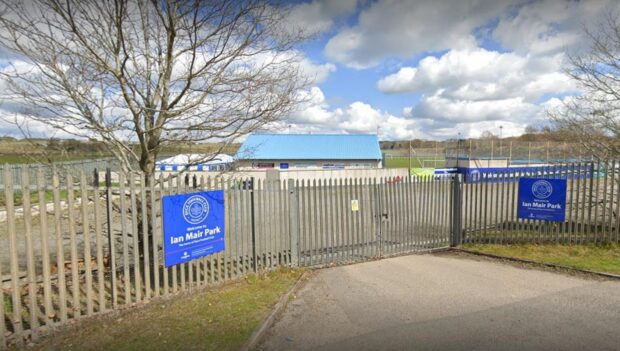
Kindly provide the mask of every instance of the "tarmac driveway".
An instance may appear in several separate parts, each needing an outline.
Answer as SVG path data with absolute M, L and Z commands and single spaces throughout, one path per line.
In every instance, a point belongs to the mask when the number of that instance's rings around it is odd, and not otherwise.
M 454 254 L 406 256 L 320 270 L 300 291 L 258 348 L 266 350 L 620 350 L 620 282 L 517 267 L 509 264 Z

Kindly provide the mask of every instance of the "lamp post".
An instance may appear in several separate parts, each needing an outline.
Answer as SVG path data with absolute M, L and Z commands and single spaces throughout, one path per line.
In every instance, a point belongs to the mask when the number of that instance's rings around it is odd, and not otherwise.
M 500 158 L 503 157 L 502 146 L 502 136 L 503 126 L 501 125 L 499 126 L 500 132 L 499 148 L 500 150 L 499 149 L 500 157 Z
M 458 132 L 457 141 L 457 155 L 456 160 L 457 158 L 456 167 L 459 167 L 460 148 L 461 134 L 461 132 Z

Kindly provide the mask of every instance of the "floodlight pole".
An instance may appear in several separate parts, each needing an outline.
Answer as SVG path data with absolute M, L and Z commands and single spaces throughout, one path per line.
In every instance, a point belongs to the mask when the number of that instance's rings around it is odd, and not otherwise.
M 503 135 L 502 137 L 503 126 L 501 125 L 499 126 L 500 130 L 500 134 L 499 147 L 499 153 L 500 157 L 503 157 L 502 140 Z
M 459 167 L 460 148 L 460 146 L 461 134 L 462 133 L 458 132 L 457 143 L 457 152 L 456 163 L 456 167 Z
M 411 161 L 412 153 L 412 144 L 410 139 L 409 142 L 409 172 L 411 172 L 412 164 L 412 159 Z

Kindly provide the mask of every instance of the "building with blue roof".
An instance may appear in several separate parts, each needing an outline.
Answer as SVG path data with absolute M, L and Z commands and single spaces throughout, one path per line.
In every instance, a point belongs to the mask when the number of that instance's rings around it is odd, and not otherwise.
M 335 169 L 358 168 L 381 168 L 382 162 L 382 155 L 377 135 L 367 134 L 251 134 L 244 142 L 235 156 L 237 167 L 241 169 Z

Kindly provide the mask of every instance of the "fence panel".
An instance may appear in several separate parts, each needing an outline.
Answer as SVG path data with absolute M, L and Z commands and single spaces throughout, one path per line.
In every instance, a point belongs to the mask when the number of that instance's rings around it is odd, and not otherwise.
M 82 316 L 89 316 L 181 292 L 221 283 L 256 271 L 292 265 L 311 266 L 361 261 L 379 257 L 449 246 L 453 200 L 451 179 L 412 179 L 407 178 L 282 181 L 276 180 L 231 179 L 227 181 L 206 177 L 177 177 L 161 174 L 146 178 L 141 173 L 109 173 L 100 181 L 97 169 L 90 178 L 86 173 L 55 169 L 48 183 L 44 169 L 39 169 L 33 178 L 29 172 L 20 172 L 19 187 L 14 186 L 13 172 L 3 172 L 5 222 L 0 227 L 0 299 L 0 315 L 6 316 L 0 326 L 0 346 L 5 347 L 6 337 L 14 344 Z M 223 252 L 169 268 L 164 268 L 162 214 L 162 197 L 166 195 L 223 188 L 225 195 L 225 248 Z
M 620 180 L 619 163 L 614 161 L 574 163 L 549 166 L 535 172 L 513 170 L 500 174 L 483 174 L 479 180 L 466 182 L 463 186 L 463 195 L 466 200 L 464 206 L 463 233 L 463 242 L 472 243 L 514 243 L 521 242 L 542 243 L 546 242 L 561 243 L 599 243 L 618 242 L 618 235 L 620 227 L 619 207 L 620 203 L 620 190 L 618 185 Z M 523 177 L 527 178 L 536 177 L 551 179 L 567 179 L 566 216 L 564 222 L 552 222 L 517 218 L 518 194 L 518 180 Z

